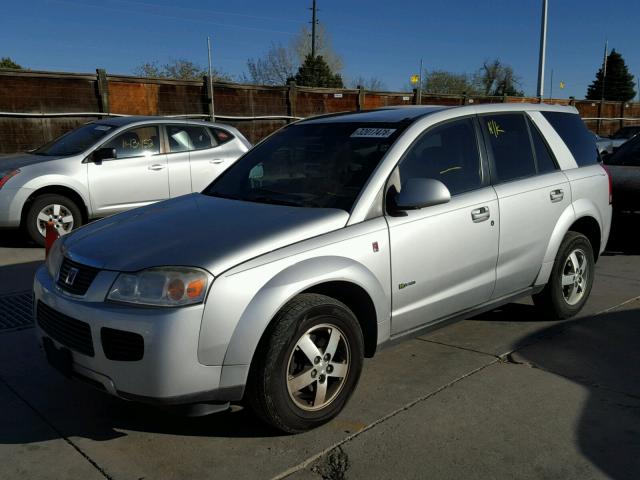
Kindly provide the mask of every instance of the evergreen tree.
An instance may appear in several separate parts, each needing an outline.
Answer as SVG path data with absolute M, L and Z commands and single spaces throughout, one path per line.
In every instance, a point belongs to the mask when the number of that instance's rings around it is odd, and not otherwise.
M 15 62 L 9 57 L 3 57 L 1 58 L 0 59 L 0 69 L 14 69 L 21 70 L 24 68 L 23 67 Z
M 636 96 L 634 78 L 629 72 L 624 60 L 620 54 L 613 49 L 606 59 L 606 78 L 604 78 L 603 68 L 599 69 L 594 80 L 588 88 L 586 98 L 589 100 L 600 100 L 603 96 L 603 80 L 604 82 L 604 99 L 612 101 L 627 101 L 632 99 Z
M 297 84 L 302 86 L 340 88 L 344 88 L 343 81 L 341 75 L 337 73 L 333 73 L 329 66 L 322 56 L 312 57 L 310 54 L 306 56 L 304 63 L 300 66 L 296 75 L 288 80 L 294 80 Z

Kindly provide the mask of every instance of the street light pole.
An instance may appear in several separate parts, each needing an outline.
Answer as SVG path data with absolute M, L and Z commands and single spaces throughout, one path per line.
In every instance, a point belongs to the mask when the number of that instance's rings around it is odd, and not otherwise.
M 213 84 L 212 71 L 211 46 L 211 41 L 209 36 L 207 37 L 208 51 L 208 75 L 209 85 L 210 107 L 211 111 L 210 118 L 212 122 L 215 122 L 214 96 Z
M 542 101 L 544 93 L 544 74 L 545 66 L 546 44 L 547 22 L 548 0 L 543 0 L 542 9 L 540 44 L 538 71 L 537 96 Z

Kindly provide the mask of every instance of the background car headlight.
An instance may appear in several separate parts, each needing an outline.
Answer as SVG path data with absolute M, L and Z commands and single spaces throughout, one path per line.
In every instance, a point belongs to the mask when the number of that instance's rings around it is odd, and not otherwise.
M 62 244 L 63 242 L 61 238 L 58 238 L 54 243 L 51 248 L 48 254 L 45 262 L 47 270 L 52 279 L 55 281 L 63 259 L 62 248 Z
M 208 286 L 211 282 L 212 276 L 204 270 L 185 267 L 156 267 L 133 273 L 120 273 L 107 295 L 107 300 L 118 302 L 156 306 L 181 306 L 201 303 L 205 298 Z
M 14 169 L 16 170 L 4 171 L 0 171 L 0 190 L 4 185 L 4 184 L 8 182 L 11 178 L 20 173 L 20 169 Z

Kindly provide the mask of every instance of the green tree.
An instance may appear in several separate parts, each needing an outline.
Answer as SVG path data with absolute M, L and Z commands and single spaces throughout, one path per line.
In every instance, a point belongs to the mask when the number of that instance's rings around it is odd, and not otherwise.
M 434 70 L 430 72 L 425 71 L 423 75 L 422 87 L 422 91 L 426 93 L 443 94 L 474 94 L 478 93 L 477 89 L 473 83 L 470 75 L 463 73 L 454 73 L 442 70 Z
M 305 59 L 304 63 L 300 66 L 296 75 L 288 80 L 294 80 L 297 84 L 302 86 L 340 88 L 344 88 L 343 80 L 340 74 L 333 72 L 322 56 L 316 56 L 315 58 L 308 54 Z
M 9 57 L 3 57 L 1 58 L 0 59 L 0 69 L 12 69 L 21 70 L 24 68 L 23 67 L 15 62 Z
M 604 83 L 604 99 L 614 101 L 627 101 L 632 99 L 636 96 L 634 77 L 629 72 L 622 55 L 617 52 L 613 49 L 606 59 L 606 77 L 605 77 L 602 66 L 598 71 L 595 79 L 588 88 L 586 98 L 589 100 L 600 100 L 603 96 L 603 81 Z
M 174 59 L 167 63 L 161 65 L 156 61 L 144 63 L 138 66 L 134 70 L 134 74 L 142 77 L 157 78 L 166 78 L 186 80 L 201 80 L 203 76 L 208 75 L 208 70 L 204 67 L 186 59 Z M 230 76 L 217 70 L 213 69 L 212 74 L 214 80 L 223 81 L 232 81 Z

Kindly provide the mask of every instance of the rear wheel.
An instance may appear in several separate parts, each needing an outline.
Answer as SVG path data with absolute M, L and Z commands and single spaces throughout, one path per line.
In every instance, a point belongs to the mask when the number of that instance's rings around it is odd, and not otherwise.
M 269 424 L 287 433 L 296 433 L 308 430 L 327 422 L 333 418 L 341 411 L 355 388 L 362 369 L 364 352 L 363 338 L 359 323 L 348 307 L 332 298 L 316 294 L 301 294 L 286 305 L 278 315 L 259 348 L 250 375 L 246 398 L 257 415 Z
M 563 319 L 573 316 L 579 312 L 586 302 L 592 288 L 595 262 L 591 244 L 585 236 L 579 233 L 570 231 L 565 237 L 559 249 L 549 281 L 542 292 L 533 296 L 535 305 L 554 318 Z
M 25 230 L 29 237 L 36 243 L 43 246 L 45 242 L 46 230 L 47 223 L 51 221 L 59 235 L 63 235 L 70 232 L 82 224 L 82 218 L 80 209 L 74 202 L 65 196 L 54 194 L 45 194 L 35 198 L 28 209 L 25 219 Z

